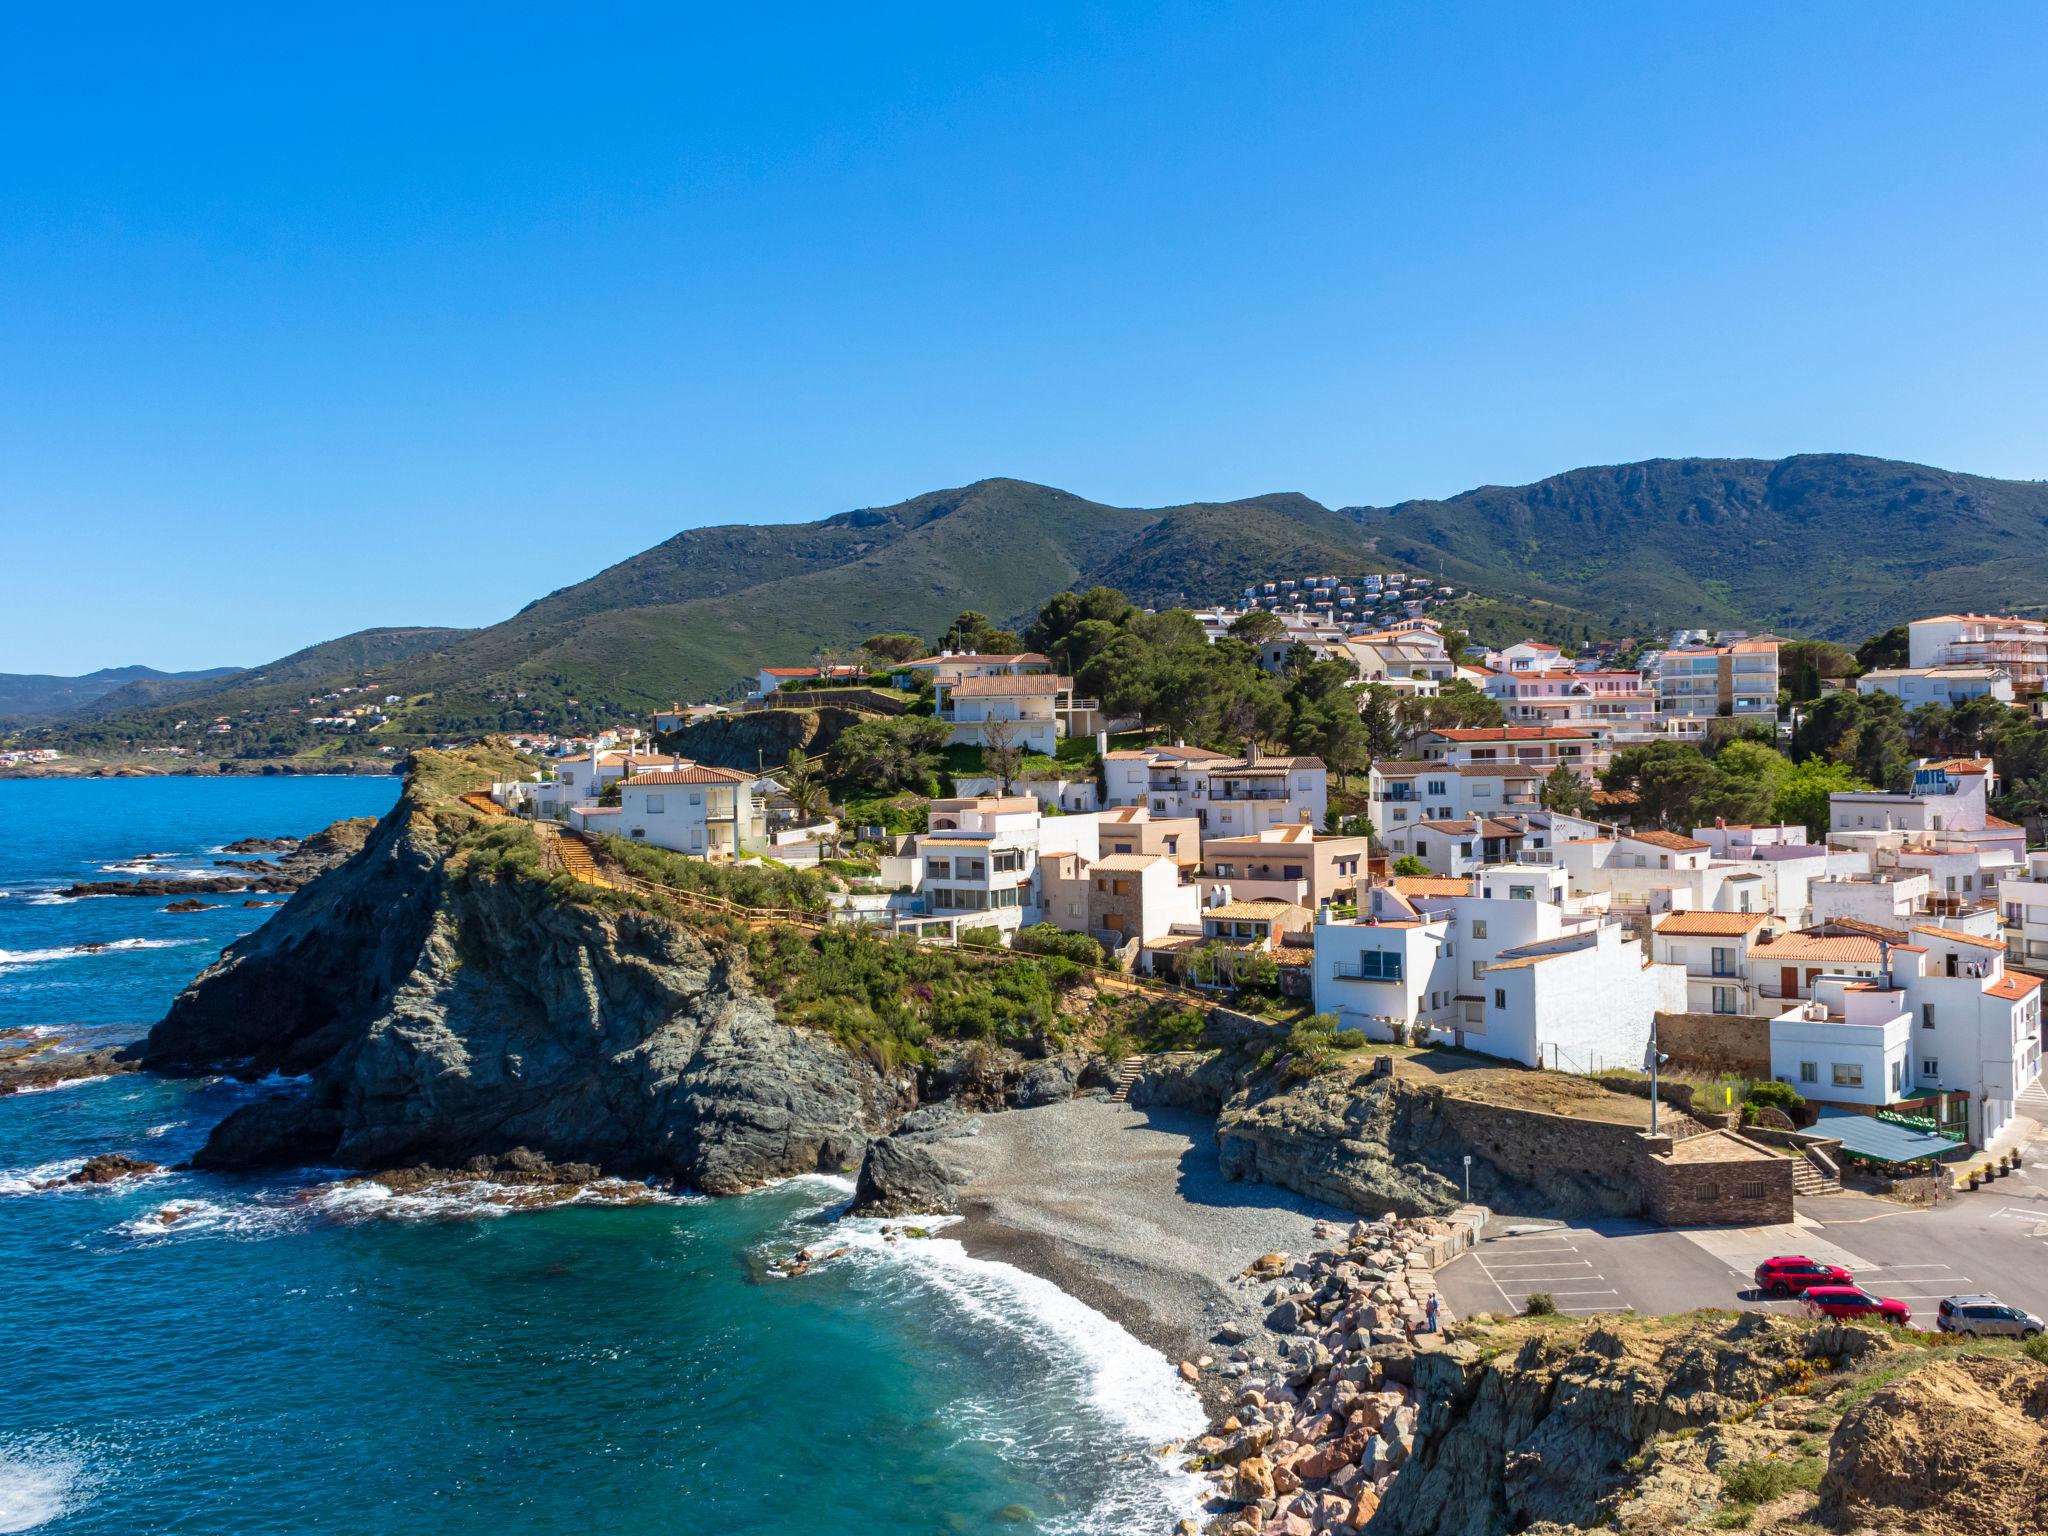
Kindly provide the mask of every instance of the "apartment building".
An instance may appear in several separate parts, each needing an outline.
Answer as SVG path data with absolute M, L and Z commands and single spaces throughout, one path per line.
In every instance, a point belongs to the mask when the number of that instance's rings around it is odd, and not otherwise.
M 1392 852 L 1394 841 L 1420 820 L 1444 820 L 1507 814 L 1531 814 L 1541 809 L 1540 783 L 1550 770 L 1539 766 L 1508 763 L 1444 763 L 1419 759 L 1387 760 L 1373 763 L 1368 773 L 1369 820 Z
M 1973 614 L 1949 614 L 1912 621 L 1908 626 L 1908 665 L 1915 669 L 1956 666 L 1988 666 L 2006 672 L 2017 697 L 2025 700 L 2048 689 L 2048 620 Z
M 2016 866 L 1998 882 L 1996 890 L 2002 930 L 2009 962 L 2037 971 L 2048 970 L 2048 850 L 2029 853 L 2024 864 Z
M 1449 727 L 1424 732 L 1418 739 L 1416 749 L 1422 761 L 1461 766 L 1511 765 L 1541 769 L 1545 774 L 1562 765 L 1589 779 L 1606 766 L 1612 757 L 1599 732 L 1579 726 L 1546 724 L 1467 728 Z
M 1805 977 L 1802 998 L 1772 1022 L 1772 1073 L 1817 1103 L 1950 1114 L 1971 1143 L 1982 1146 L 2011 1124 L 2019 1098 L 2041 1076 L 2041 980 L 2005 971 L 2003 943 L 1921 924 L 1910 931 L 1911 944 L 1884 944 L 1879 964 L 1830 965 Z
M 1020 927 L 1041 921 L 1040 860 L 1054 853 L 1071 853 L 1092 866 L 1099 858 L 1099 823 L 1094 816 L 1043 817 L 1034 798 L 1015 796 L 935 801 L 932 810 L 933 829 L 913 840 L 919 916 L 952 920 L 958 930 L 994 926 L 1007 938 Z
M 1559 670 L 1539 672 L 1489 672 L 1479 683 L 1485 693 L 1501 702 L 1506 723 L 1512 726 L 1547 725 L 1577 727 L 1597 735 L 1605 743 L 1646 741 L 1658 733 L 1657 693 L 1641 673 L 1633 670 Z
M 1011 744 L 1045 757 L 1055 757 L 1059 740 L 1070 734 L 1090 734 L 1098 724 L 1096 702 L 1073 697 L 1073 679 L 1048 673 L 1000 673 L 937 681 L 935 699 L 937 717 L 951 726 L 953 742 L 985 747 L 993 729 L 1007 730 Z
M 1322 834 L 1304 823 L 1269 827 L 1248 836 L 1207 838 L 1201 845 L 1203 883 L 1227 888 L 1233 898 L 1279 900 L 1313 911 L 1333 901 L 1350 898 L 1370 862 L 1369 839 Z
M 1707 721 L 1718 717 L 1760 721 L 1775 728 L 1778 716 L 1779 668 L 1778 645 L 1775 640 L 1743 639 L 1726 644 L 1673 646 L 1658 657 L 1655 674 L 1658 720 L 1666 731 L 1679 734 L 1704 734 Z
M 1192 929 L 1201 921 L 1200 888 L 1184 881 L 1182 868 L 1167 853 L 1103 852 L 1091 862 L 1078 851 L 1064 850 L 1042 853 L 1039 866 L 1042 921 L 1096 938 L 1110 953 L 1119 953 L 1131 942 L 1147 943 L 1174 931 Z
M 1155 816 L 1195 819 L 1204 837 L 1251 835 L 1269 827 L 1288 825 L 1322 826 L 1327 805 L 1327 768 L 1315 757 L 1265 757 L 1253 747 L 1243 759 L 1187 747 L 1149 747 L 1107 753 L 1105 772 L 1111 806 L 1144 804 Z

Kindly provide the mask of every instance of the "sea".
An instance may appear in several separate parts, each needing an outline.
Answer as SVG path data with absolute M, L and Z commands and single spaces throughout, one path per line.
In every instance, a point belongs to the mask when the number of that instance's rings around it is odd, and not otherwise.
M 483 1195 L 401 1197 L 318 1168 L 257 1177 L 169 1171 L 111 1186 L 38 1189 L 103 1151 L 177 1165 L 234 1106 L 291 1085 L 118 1075 L 0 1098 L 0 1532 L 495 1536 L 686 1532 L 867 1536 L 1163 1532 L 1197 1508 L 1198 1483 L 1161 1462 L 1158 1447 L 1201 1428 L 1200 1409 L 1163 1357 L 1041 1279 L 971 1256 L 943 1234 L 888 1243 L 872 1223 L 839 1220 L 851 1186 L 811 1177 L 722 1201 L 668 1192 L 650 1200 L 510 1211 Z M 164 897 L 58 898 L 59 887 L 141 868 L 210 873 L 232 839 L 310 833 L 342 816 L 382 814 L 396 799 L 395 780 L 357 777 L 0 781 L 0 1030 L 55 1031 L 67 1049 L 136 1039 L 222 947 L 273 915 L 219 895 L 203 913 L 168 914 Z M 818 1243 L 851 1251 L 795 1280 L 769 1274 L 768 1262 Z

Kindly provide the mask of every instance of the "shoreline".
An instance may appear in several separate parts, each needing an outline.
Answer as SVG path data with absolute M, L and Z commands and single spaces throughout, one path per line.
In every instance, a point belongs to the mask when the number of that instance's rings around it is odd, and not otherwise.
M 1213 1118 L 1183 1109 L 1137 1108 L 1096 1095 L 1055 1104 L 980 1116 L 977 1134 L 933 1145 L 941 1160 L 968 1173 L 957 1203 L 963 1219 L 947 1230 L 974 1256 L 1007 1263 L 1048 1281 L 1113 1321 L 1174 1365 L 1242 1347 L 1269 1357 L 1277 1340 L 1266 1325 L 1261 1287 L 1234 1284 L 1255 1259 L 1275 1251 L 1299 1257 L 1329 1242 L 1315 1234 L 1319 1224 L 1350 1224 L 1353 1215 L 1266 1184 L 1227 1182 L 1216 1161 Z M 1221 1382 L 1206 1371 L 1199 1384 L 1213 1417 Z M 1215 1337 L 1228 1326 L 1243 1338 L 1226 1345 Z

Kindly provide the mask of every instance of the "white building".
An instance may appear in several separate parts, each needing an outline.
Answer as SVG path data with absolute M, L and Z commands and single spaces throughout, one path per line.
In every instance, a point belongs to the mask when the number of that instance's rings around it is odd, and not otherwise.
M 1768 912 L 1732 912 L 1690 911 L 1672 913 L 1657 922 L 1652 931 L 1652 954 L 1655 961 L 1680 967 L 1686 978 L 1687 1012 L 1755 1016 L 1776 1010 L 1763 1002 L 1757 984 L 1760 978 L 1749 960 L 1752 943 L 1771 939 L 1778 920 Z
M 2030 852 L 2024 865 L 2017 865 L 1997 886 L 1997 898 L 2009 962 L 2038 971 L 2048 969 L 2048 852 Z
M 1973 697 L 1988 696 L 2009 704 L 2016 698 L 2012 677 L 2005 669 L 1987 665 L 1951 665 L 1933 667 L 1872 670 L 1856 679 L 1859 694 L 1889 693 L 1900 699 L 1907 711 L 1926 704 L 1955 705 Z
M 1274 826 L 1300 824 L 1321 827 L 1327 806 L 1327 768 L 1315 757 L 1265 757 L 1255 750 L 1240 760 L 1198 748 L 1148 747 L 1109 752 L 1104 760 L 1109 805 L 1145 805 L 1154 816 L 1195 819 L 1204 836 L 1243 836 Z
M 2048 621 L 2007 616 L 1952 614 L 1912 621 L 1908 626 L 1909 667 L 1920 669 L 1947 666 L 1991 666 L 2007 672 L 2017 697 L 2030 698 L 2048 688 Z
M 738 858 L 766 852 L 771 847 L 767 826 L 767 801 L 775 787 L 771 780 L 739 771 L 693 764 L 682 768 L 635 775 L 620 782 L 618 815 L 612 830 L 625 837 L 704 858 Z
M 931 830 L 915 838 L 916 886 L 924 916 L 953 920 L 958 930 L 991 927 L 1001 930 L 1006 943 L 1017 928 L 1044 920 L 1039 872 L 1041 858 L 1052 853 L 1071 853 L 1090 865 L 1099 859 L 1099 822 L 1095 816 L 1044 817 L 1030 796 L 937 800 L 931 807 Z
M 1058 742 L 1065 734 L 1075 711 L 1093 712 L 1093 702 L 1073 700 L 1072 679 L 1043 673 L 967 677 L 937 684 L 936 703 L 937 717 L 952 726 L 952 741 L 984 747 L 990 739 L 992 727 L 1006 728 L 1012 745 L 1050 758 L 1056 755 Z

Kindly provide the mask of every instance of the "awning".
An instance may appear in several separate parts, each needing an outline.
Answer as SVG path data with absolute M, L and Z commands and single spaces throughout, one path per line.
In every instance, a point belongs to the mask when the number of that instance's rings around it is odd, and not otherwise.
M 1874 1161 L 1901 1164 L 1927 1158 L 1941 1158 L 1958 1150 L 1958 1142 L 1853 1112 L 1821 1108 L 1811 1132 L 1840 1140 L 1844 1153 Z

